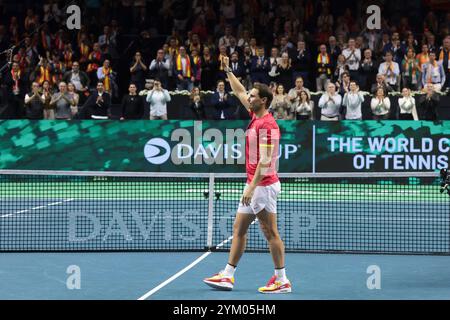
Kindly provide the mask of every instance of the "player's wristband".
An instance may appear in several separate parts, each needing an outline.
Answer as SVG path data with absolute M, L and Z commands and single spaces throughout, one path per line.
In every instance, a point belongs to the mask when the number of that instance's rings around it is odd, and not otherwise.
M 226 74 L 231 73 L 232 73 L 232 69 L 229 67 L 225 68 L 224 69 L 225 73 L 228 73 Z

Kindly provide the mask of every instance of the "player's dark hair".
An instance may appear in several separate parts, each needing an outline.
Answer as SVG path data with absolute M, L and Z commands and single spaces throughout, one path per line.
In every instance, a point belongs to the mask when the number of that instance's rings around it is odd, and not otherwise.
M 262 98 L 266 98 L 267 100 L 267 101 L 265 106 L 267 110 L 270 106 L 273 99 L 273 97 L 272 90 L 265 84 L 259 83 L 254 85 L 254 88 L 258 90 L 259 97 L 262 99 Z

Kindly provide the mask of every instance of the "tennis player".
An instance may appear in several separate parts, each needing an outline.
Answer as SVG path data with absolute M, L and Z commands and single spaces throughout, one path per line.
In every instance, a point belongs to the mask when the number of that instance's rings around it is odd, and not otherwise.
M 284 245 L 280 237 L 277 226 L 277 197 L 281 190 L 281 186 L 276 169 L 276 164 L 278 157 L 280 130 L 273 116 L 268 112 L 273 96 L 269 87 L 264 84 L 255 84 L 248 96 L 244 87 L 232 72 L 229 66 L 229 58 L 225 57 L 222 61 L 223 66 L 235 95 L 249 112 L 252 119 L 246 133 L 246 163 L 247 183 L 240 201 L 233 229 L 233 238 L 228 263 L 223 271 L 209 278 L 204 279 L 205 283 L 214 288 L 221 290 L 232 290 L 234 286 L 234 274 L 241 256 L 245 250 L 248 230 L 253 221 L 257 218 L 268 243 L 275 267 L 275 273 L 266 285 L 257 290 L 262 293 L 291 293 L 291 282 L 286 278 Z

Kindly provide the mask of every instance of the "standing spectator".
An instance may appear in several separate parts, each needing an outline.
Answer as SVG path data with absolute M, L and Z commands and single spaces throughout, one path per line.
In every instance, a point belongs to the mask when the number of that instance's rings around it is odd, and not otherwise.
M 225 83 L 223 80 L 219 80 L 217 84 L 217 90 L 211 98 L 211 105 L 215 108 L 215 112 L 214 119 L 217 120 L 227 119 L 232 119 L 234 110 L 232 108 L 232 102 L 229 96 L 225 90 Z
M 342 82 L 342 78 L 344 74 L 345 73 L 349 73 L 348 65 L 345 62 L 345 58 L 342 54 L 338 56 L 337 62 L 334 73 L 333 72 L 332 81 L 335 83 Z
M 53 56 L 52 61 L 50 61 L 50 67 L 52 71 L 52 84 L 57 85 L 62 79 L 66 69 L 64 64 L 60 61 L 60 57 L 59 53 L 54 53 Z
M 289 90 L 293 87 L 292 82 L 292 73 L 293 75 L 291 61 L 287 52 L 284 52 L 281 57 L 281 59 L 277 67 L 277 73 L 279 74 L 278 79 L 278 83 L 282 85 L 285 90 Z
M 180 47 L 179 50 L 180 52 L 176 58 L 175 63 L 176 67 L 177 81 L 177 90 L 181 91 L 183 90 L 192 91 L 193 87 L 194 87 L 195 77 L 194 78 L 195 73 L 194 66 L 191 57 L 187 55 L 185 47 Z
M 371 108 L 373 115 L 373 120 L 388 120 L 389 118 L 390 109 L 391 105 L 390 101 L 388 97 L 385 97 L 385 91 L 381 88 L 379 88 L 376 93 L 376 96 L 372 98 L 371 103 Z
M 329 81 L 330 83 L 332 73 L 331 69 L 332 65 L 330 56 L 327 52 L 326 45 L 322 44 L 319 49 L 320 51 L 317 58 L 317 72 L 316 85 L 317 91 L 325 91 L 328 86 Z
M 310 90 L 305 87 L 304 86 L 304 81 L 302 77 L 298 77 L 295 82 L 295 87 L 290 90 L 289 89 L 288 95 L 290 102 L 295 105 L 295 99 L 297 102 L 300 101 L 300 95 L 301 91 L 303 91 L 307 92 L 309 98 L 311 98 Z M 295 110 L 296 106 L 294 105 L 293 107 Z
M 342 52 L 341 48 L 337 45 L 337 42 L 336 37 L 332 36 L 330 36 L 328 41 L 328 45 L 327 50 L 331 57 L 333 68 L 335 68 L 337 63 L 338 57 L 340 56 Z
M 142 56 L 140 52 L 136 52 L 134 59 L 134 60 L 131 64 L 130 70 L 131 78 L 131 82 L 134 83 L 139 91 L 143 89 L 146 77 L 146 74 L 148 69 L 145 63 L 142 59 Z
M 238 45 L 237 47 L 236 39 L 235 37 L 231 37 L 230 42 L 230 44 L 227 48 L 227 56 L 231 56 L 234 52 L 236 52 L 241 56 L 243 51 L 242 50 Z
M 270 67 L 270 72 L 268 73 L 270 78 L 270 82 L 277 82 L 278 80 L 279 73 L 277 73 L 278 64 L 279 64 L 281 59 L 279 54 L 279 50 L 277 47 L 273 47 L 271 50 L 271 55 L 269 59 Z
M 195 47 L 191 52 L 192 56 L 192 60 L 194 73 L 194 86 L 198 87 L 199 85 L 200 87 L 201 79 L 201 73 L 202 63 L 201 58 L 199 54 L 199 52 Z
M 104 83 L 104 90 L 110 95 L 112 94 L 113 88 L 113 71 L 110 65 L 110 60 L 106 59 L 103 63 L 103 66 L 97 70 L 97 74 L 98 80 Z
M 298 101 L 296 101 L 295 108 L 296 119 L 299 120 L 313 120 L 314 118 L 314 101 L 310 100 L 310 98 L 308 94 L 305 90 L 301 90 L 300 92 Z
M 78 109 L 80 98 L 79 94 L 76 91 L 75 85 L 72 83 L 68 83 L 67 86 L 67 90 L 71 100 L 73 101 L 73 105 L 71 105 L 72 117 L 76 115 L 78 113 Z
M 294 115 L 291 104 L 288 97 L 282 84 L 278 84 L 276 87 L 276 91 L 271 104 L 270 109 L 275 119 L 286 120 L 293 119 Z
M 40 95 L 39 91 L 40 87 L 38 83 L 34 81 L 32 85 L 32 89 L 31 93 L 26 94 L 25 97 L 25 114 L 27 119 L 38 120 L 44 119 L 43 118 L 44 102 L 45 102 Z
M 319 107 L 321 110 L 321 121 L 339 121 L 339 112 L 342 102 L 342 97 L 336 92 L 336 88 L 333 83 L 329 83 L 327 87 L 327 91 L 322 95 L 319 101 Z
M 157 52 L 156 58 L 152 61 L 149 68 L 151 76 L 155 78 L 159 79 L 163 87 L 166 88 L 168 87 L 169 77 L 170 63 L 170 59 L 165 58 L 165 54 L 163 49 L 159 49 Z
M 351 81 L 350 86 L 350 91 L 346 92 L 343 99 L 343 104 L 346 108 L 346 113 L 345 120 L 362 120 L 362 113 L 361 109 L 364 98 L 357 85 L 355 81 Z
M 438 120 L 437 110 L 439 103 L 439 95 L 435 91 L 433 84 L 426 84 L 425 91 L 425 95 L 419 98 L 419 111 L 421 115 L 422 120 L 430 121 L 434 121 Z
M 434 52 L 430 52 L 429 57 L 429 63 L 422 65 L 422 84 L 424 88 L 428 84 L 432 84 L 435 91 L 441 91 L 442 88 L 446 81 L 445 72 L 442 63 L 436 61 L 436 55 Z
M 361 58 L 361 50 L 355 47 L 355 40 L 351 37 L 348 42 L 348 46 L 347 48 L 343 50 L 342 55 L 343 54 L 346 60 L 346 64 L 348 65 L 351 79 L 355 80 L 355 81 L 359 82 L 358 76 L 358 72 L 360 64 Z
M 421 71 L 419 67 L 419 64 L 415 56 L 413 49 L 409 48 L 407 54 L 404 59 L 402 63 L 402 67 L 403 73 L 402 77 L 403 81 L 403 86 L 410 89 L 418 90 L 421 80 Z
M 88 118 L 102 120 L 107 120 L 110 116 L 111 101 L 111 97 L 105 90 L 103 82 L 97 82 L 96 90 L 88 99 L 84 105 L 82 111 Z
M 423 65 L 427 64 L 429 61 L 429 50 L 428 45 L 424 44 L 423 46 L 422 44 L 422 52 L 417 55 L 417 58 L 419 65 L 420 70 L 422 70 Z
M 302 77 L 306 83 L 306 86 L 308 86 L 310 73 L 311 59 L 311 53 L 307 50 L 305 41 L 298 41 L 297 46 L 297 51 L 292 63 L 293 67 L 293 81 L 299 77 Z
M 399 108 L 400 112 L 399 116 L 399 120 L 418 120 L 418 116 L 416 107 L 416 103 L 414 97 L 411 96 L 411 90 L 408 88 L 403 88 L 402 92 L 402 96 L 398 101 Z
M 372 85 L 370 92 L 374 95 L 376 95 L 377 92 L 380 88 L 384 90 L 384 94 L 386 97 L 389 92 L 393 92 L 394 90 L 390 85 L 386 83 L 385 78 L 383 74 L 378 74 L 376 78 L 376 83 Z
M 169 92 L 163 88 L 161 83 L 159 80 L 155 80 L 154 84 L 154 88 L 148 93 L 146 100 L 150 105 L 150 120 L 168 120 L 167 113 L 167 103 L 171 101 L 171 98 Z
M 80 63 L 76 60 L 72 65 L 72 70 L 65 73 L 63 77 L 63 81 L 67 83 L 72 83 L 75 87 L 76 91 L 80 97 L 80 103 L 83 104 L 87 98 L 89 94 L 89 89 L 90 81 L 89 76 L 85 72 L 80 70 Z
M 232 27 L 229 25 L 228 24 L 225 28 L 225 30 L 224 35 L 220 38 L 218 43 L 219 47 L 223 46 L 227 47 L 230 46 L 230 40 L 233 36 L 232 35 Z
M 92 83 L 96 83 L 97 79 L 98 81 L 97 75 L 97 71 L 100 67 L 102 63 L 103 57 L 104 59 L 103 54 L 101 51 L 100 45 L 98 43 L 94 43 L 93 47 L 93 51 L 89 54 L 88 61 L 87 60 L 88 64 L 86 71 L 90 78 Z
M 144 115 L 144 102 L 143 97 L 137 94 L 137 84 L 131 83 L 128 88 L 129 94 L 124 96 L 122 100 L 121 109 L 121 115 L 120 120 L 136 120 L 143 119 Z
M 35 70 L 36 78 L 36 82 L 40 85 L 42 85 L 44 81 L 48 81 L 52 84 L 50 85 L 55 85 L 55 83 L 53 83 L 53 77 L 52 68 L 47 58 L 41 57 L 39 62 Z
M 269 84 L 269 78 L 268 74 L 270 70 L 270 65 L 269 60 L 265 56 L 265 51 L 263 47 L 258 47 L 257 55 L 252 58 L 250 71 L 251 79 L 252 83 L 259 82 L 257 83 Z
M 364 58 L 361 64 L 359 72 L 359 82 L 361 87 L 363 91 L 370 91 L 371 84 L 375 82 L 376 75 L 378 69 L 376 63 L 373 59 L 372 54 L 372 50 L 367 48 L 364 52 Z
M 217 78 L 220 80 L 225 80 L 227 77 L 222 65 L 222 63 L 223 59 L 228 57 L 227 54 L 227 48 L 223 45 L 221 46 L 219 46 L 219 54 L 217 59 L 217 63 L 219 67 L 218 70 L 217 74 Z
M 68 120 L 72 118 L 72 113 L 71 108 L 74 104 L 74 102 L 67 91 L 67 84 L 64 82 L 60 82 L 59 87 L 59 92 L 54 94 L 50 103 L 50 105 L 55 106 L 55 119 L 60 120 Z
M 440 50 L 439 57 L 439 61 L 443 66 L 445 73 L 446 80 L 443 88 L 443 92 L 446 88 L 450 88 L 450 35 L 444 38 L 443 45 Z
M 43 105 L 44 109 L 43 112 L 45 121 L 46 120 L 54 120 L 55 118 L 55 109 L 54 105 L 51 105 L 52 95 L 51 89 L 49 81 L 44 81 L 43 85 L 42 86 L 42 95 L 41 97 L 43 101 Z
M 5 82 L 7 89 L 7 91 L 10 96 L 9 101 L 10 99 L 10 114 L 13 119 L 18 119 L 22 118 L 24 113 L 23 107 L 23 103 L 24 99 L 27 89 L 27 81 L 26 76 L 21 72 L 18 62 L 13 62 L 11 69 L 5 77 Z
M 203 55 L 202 59 L 201 80 L 201 86 L 202 90 L 206 91 L 210 91 L 214 90 L 214 86 L 216 81 L 217 68 L 217 64 L 215 60 L 211 55 L 209 47 L 204 47 Z
M 381 63 L 379 67 L 378 73 L 384 75 L 386 83 L 396 91 L 398 90 L 400 82 L 400 69 L 398 63 L 397 64 L 394 60 L 393 62 L 393 56 L 392 52 L 388 51 L 385 56 L 385 62 Z
M 191 102 L 190 107 L 194 115 L 196 120 L 205 120 L 206 118 L 205 107 L 204 102 L 203 102 L 199 93 L 195 93 L 191 94 Z
M 339 94 L 340 94 L 343 98 L 345 94 L 350 91 L 351 80 L 350 75 L 348 72 L 345 72 L 342 76 L 342 81 L 336 83 L 336 88 Z

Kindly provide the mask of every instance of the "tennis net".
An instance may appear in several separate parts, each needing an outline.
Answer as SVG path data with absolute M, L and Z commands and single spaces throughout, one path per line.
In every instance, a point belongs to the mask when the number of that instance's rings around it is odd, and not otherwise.
M 0 171 L 0 251 L 198 251 L 207 249 L 226 250 L 230 249 L 233 221 L 245 183 L 245 176 L 241 174 L 208 174 L 89 172 L 13 171 Z M 278 226 L 288 252 L 347 252 L 425 254 L 450 254 L 450 197 L 439 193 L 439 176 L 433 173 L 343 173 L 339 174 L 280 174 L 282 189 L 278 203 Z M 268 251 L 268 246 L 256 222 L 250 227 L 247 249 L 251 251 Z

